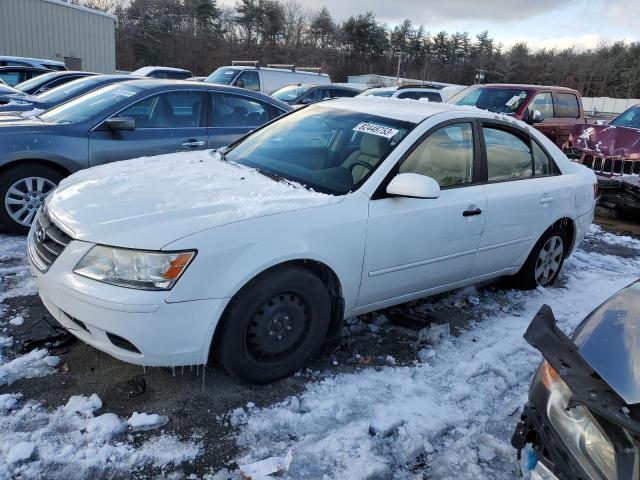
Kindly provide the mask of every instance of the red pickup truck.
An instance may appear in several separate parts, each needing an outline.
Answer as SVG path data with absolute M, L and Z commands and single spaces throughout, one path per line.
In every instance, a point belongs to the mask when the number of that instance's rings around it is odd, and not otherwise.
M 472 106 L 498 113 L 512 116 L 533 126 L 552 140 L 560 147 L 567 141 L 575 125 L 586 123 L 581 96 L 576 90 L 563 87 L 519 84 L 480 84 L 469 87 L 447 101 L 454 104 Z

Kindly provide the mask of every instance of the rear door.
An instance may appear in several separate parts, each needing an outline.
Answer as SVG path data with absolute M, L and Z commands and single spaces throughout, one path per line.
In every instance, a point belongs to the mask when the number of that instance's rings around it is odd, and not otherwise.
M 95 165 L 143 156 L 150 156 L 183 151 L 187 151 L 207 148 L 206 107 L 206 93 L 198 90 L 189 91 L 172 91 L 156 94 L 137 101 L 111 117 L 129 117 L 134 119 L 136 123 L 135 129 L 131 131 L 112 131 L 100 126 L 89 134 L 90 165 Z
M 208 148 L 217 148 L 228 145 L 247 133 L 284 113 L 279 109 L 263 101 L 247 96 L 220 92 L 216 92 L 210 95 L 210 103 L 207 134 Z
M 557 206 L 567 201 L 566 192 L 563 188 L 563 178 L 544 149 L 525 132 L 508 124 L 482 121 L 482 129 L 484 173 L 487 181 L 487 206 L 485 230 L 474 268 L 474 276 L 487 274 L 507 269 L 522 263 L 535 243 L 544 231 L 553 223 Z

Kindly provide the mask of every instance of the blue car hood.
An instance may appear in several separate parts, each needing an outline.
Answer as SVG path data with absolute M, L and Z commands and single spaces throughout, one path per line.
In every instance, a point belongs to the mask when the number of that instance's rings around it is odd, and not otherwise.
M 573 339 L 582 357 L 623 400 L 630 405 L 640 403 L 640 280 L 625 288 L 609 299 L 590 314 L 576 330 Z

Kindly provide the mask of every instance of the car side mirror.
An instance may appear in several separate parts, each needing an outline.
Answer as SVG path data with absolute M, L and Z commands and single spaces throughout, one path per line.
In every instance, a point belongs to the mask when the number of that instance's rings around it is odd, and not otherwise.
M 532 124 L 539 123 L 543 120 L 542 115 L 540 111 L 536 109 L 537 110 L 528 110 L 529 114 L 526 122 Z
M 414 198 L 433 199 L 440 197 L 440 187 L 437 181 L 429 176 L 412 173 L 402 173 L 395 176 L 387 186 L 386 191 L 389 195 Z
M 135 119 L 128 117 L 113 117 L 106 120 L 103 125 L 108 129 L 114 131 L 123 131 L 127 130 L 130 131 L 135 129 Z

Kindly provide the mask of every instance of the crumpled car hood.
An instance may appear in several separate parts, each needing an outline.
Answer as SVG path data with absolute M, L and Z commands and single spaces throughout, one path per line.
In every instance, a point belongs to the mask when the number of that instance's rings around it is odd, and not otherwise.
M 569 139 L 573 147 L 589 153 L 595 156 L 619 158 L 630 160 L 640 159 L 640 131 L 632 128 L 606 125 L 592 125 L 580 124 L 575 126 Z
M 576 330 L 573 340 L 583 358 L 622 399 L 629 405 L 640 403 L 640 282 L 635 282 L 612 297 L 599 307 L 586 318 Z
M 224 161 L 214 152 L 199 151 L 170 154 L 117 162 L 80 171 L 64 180 L 46 200 L 46 207 L 54 219 L 72 231 L 76 239 L 105 244 L 133 248 L 158 249 L 182 237 L 211 228 L 259 217 L 339 202 L 343 197 L 321 194 L 287 182 L 279 182 L 265 176 L 253 169 Z

